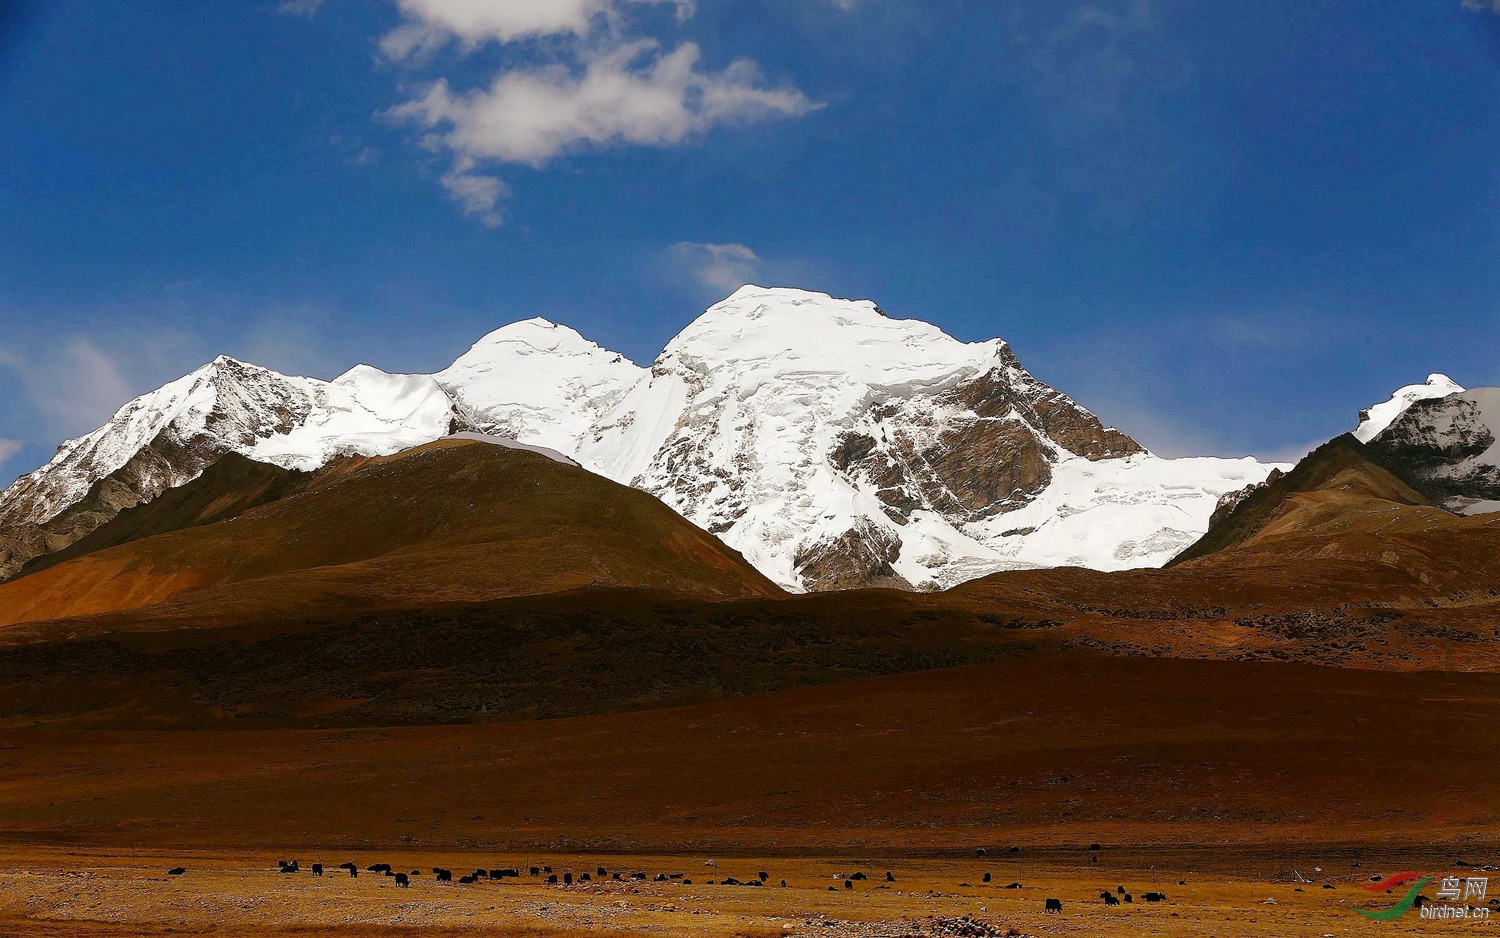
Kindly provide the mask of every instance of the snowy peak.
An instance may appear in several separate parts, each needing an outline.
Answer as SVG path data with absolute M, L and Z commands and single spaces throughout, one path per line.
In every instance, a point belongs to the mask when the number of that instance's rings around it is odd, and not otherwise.
M 1447 376 L 1439 373 L 1429 375 L 1423 384 L 1411 385 L 1398 389 L 1389 399 L 1360 413 L 1360 422 L 1353 435 L 1361 442 L 1369 443 L 1403 414 L 1410 406 L 1418 401 L 1440 398 L 1463 391 L 1463 387 Z
M 1400 471 L 1407 482 L 1433 497 L 1450 510 L 1470 514 L 1500 511 L 1500 388 L 1482 388 L 1415 399 L 1368 444 Z
M 962 343 L 922 320 L 891 320 L 871 301 L 835 299 L 826 294 L 793 289 L 746 286 L 693 321 L 668 344 L 657 365 L 676 363 L 691 369 L 731 367 L 751 378 L 821 374 L 839 376 L 853 383 L 882 387 L 930 386 L 980 374 L 994 365 L 1004 344 L 998 340 L 973 344 Z
M 597 419 L 647 375 L 647 370 L 588 340 L 573 329 L 536 317 L 490 332 L 435 378 L 469 422 L 485 431 L 575 454 L 583 445 Z

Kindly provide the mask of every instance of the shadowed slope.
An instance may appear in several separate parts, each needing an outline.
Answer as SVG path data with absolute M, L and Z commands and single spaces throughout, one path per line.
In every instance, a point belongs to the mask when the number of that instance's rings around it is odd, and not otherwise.
M 111 520 L 65 548 L 34 558 L 22 568 L 17 578 L 29 575 L 81 556 L 157 535 L 229 520 L 249 510 L 306 489 L 317 478 L 317 474 L 296 471 L 249 459 L 237 453 L 229 453 L 203 472 L 199 478 L 186 485 L 168 490 L 154 500 L 122 511 Z
M 0 586 L 0 624 L 142 609 L 171 601 L 209 617 L 245 622 L 287 613 L 464 602 L 559 591 L 590 585 L 647 586 L 664 591 L 721 598 L 780 596 L 780 591 L 736 554 L 650 496 L 538 454 L 472 441 L 442 441 L 389 457 L 352 461 L 329 468 L 304 490 L 253 509 L 229 521 L 162 534 L 82 556 Z

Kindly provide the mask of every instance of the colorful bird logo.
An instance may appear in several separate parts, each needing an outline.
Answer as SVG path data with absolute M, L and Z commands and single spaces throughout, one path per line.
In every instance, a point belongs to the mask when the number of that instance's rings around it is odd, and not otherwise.
M 1420 892 L 1433 878 L 1432 876 L 1421 877 L 1418 873 L 1407 872 L 1394 875 L 1378 882 L 1367 885 L 1362 888 L 1373 891 L 1383 891 L 1412 881 L 1417 880 L 1396 904 L 1386 909 L 1375 911 L 1356 909 L 1352 910 L 1365 917 L 1379 921 L 1393 921 L 1406 913 L 1413 907 Z

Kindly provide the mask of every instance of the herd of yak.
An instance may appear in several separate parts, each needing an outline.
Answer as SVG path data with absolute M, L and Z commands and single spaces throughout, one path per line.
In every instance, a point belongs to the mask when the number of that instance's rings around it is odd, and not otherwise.
M 646 872 L 611 873 L 601 866 L 592 873 L 583 872 L 576 879 L 580 884 L 594 881 L 595 877 L 600 881 L 641 882 L 650 878 Z M 478 869 L 472 873 L 461 875 L 456 882 L 463 884 L 472 884 L 484 879 L 495 881 L 521 877 L 521 871 L 516 868 Z M 418 869 L 407 872 L 396 871 L 388 863 L 376 863 L 366 867 L 365 872 L 392 878 L 397 887 L 409 887 L 411 878 L 423 875 Z M 574 885 L 575 879 L 573 872 L 556 873 L 551 866 L 530 866 L 527 872 L 534 878 L 545 876 L 547 885 Z M 756 877 L 743 882 L 733 877 L 706 881 L 706 885 L 763 887 L 769 881 L 769 873 L 761 870 Z M 1107 906 L 1133 902 L 1133 897 L 1121 884 L 1114 893 L 1103 891 L 1099 896 Z M 659 873 L 652 881 L 660 883 L 677 882 L 683 885 L 692 885 L 693 881 L 680 873 Z M 434 866 L 431 872 L 436 882 L 454 882 L 453 870 Z M 300 873 L 299 861 L 295 860 L 278 860 L 279 873 L 284 874 Z M 846 877 L 840 875 L 845 889 L 853 889 L 855 882 L 869 879 L 866 873 L 857 872 Z M 1058 898 L 1046 898 L 1043 911 L 1050 913 L 1061 913 L 1062 905 Z M 358 878 L 360 871 L 358 865 L 352 862 L 344 862 L 336 868 L 348 871 L 349 877 Z M 1164 893 L 1154 891 L 1145 893 L 1142 898 L 1148 902 L 1158 902 L 1167 899 Z M 312 876 L 324 875 L 323 863 L 316 862 L 311 865 Z M 186 873 L 186 868 L 179 866 L 167 871 L 169 875 L 178 876 Z M 883 877 L 887 883 L 895 883 L 897 878 L 888 870 Z M 1015 881 L 1003 888 L 1021 889 L 1021 883 Z M 981 877 L 984 884 L 993 881 L 990 872 Z M 787 884 L 783 878 L 779 886 L 784 888 Z M 835 886 L 829 886 L 829 891 L 837 891 Z M 970 883 L 961 883 L 960 887 L 968 887 Z

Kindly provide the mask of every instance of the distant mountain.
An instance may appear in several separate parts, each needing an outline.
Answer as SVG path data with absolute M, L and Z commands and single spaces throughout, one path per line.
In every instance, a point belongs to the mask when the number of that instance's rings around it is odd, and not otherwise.
M 148 501 L 193 479 L 229 452 L 288 469 L 314 470 L 340 454 L 384 455 L 437 439 L 459 427 L 448 398 L 430 376 L 393 375 L 362 365 L 331 382 L 282 375 L 223 356 L 196 371 L 125 405 L 109 422 L 89 435 L 63 443 L 52 460 L 0 493 L 0 578 L 12 576 L 30 559 L 67 547 L 128 508 Z
M 102 429 L 64 445 L 54 460 L 0 494 L 0 576 L 13 574 L 34 557 L 65 548 L 130 506 L 150 501 L 232 452 L 289 469 L 311 470 L 340 455 L 385 455 L 462 430 L 482 431 L 557 450 L 602 476 L 645 490 L 745 555 L 758 569 L 787 589 L 814 590 L 870 585 L 935 588 L 1003 569 L 1074 565 L 1106 570 L 1159 565 L 1202 535 L 1221 497 L 1264 480 L 1273 468 L 1250 459 L 1162 459 L 1026 371 L 1003 340 L 963 344 L 923 321 L 889 319 L 874 304 L 797 290 L 745 287 L 695 320 L 645 369 L 563 327 L 537 318 L 497 329 L 437 376 L 395 376 L 363 366 L 332 382 L 287 377 L 225 358 L 128 405 Z
M 414 610 L 590 587 L 647 588 L 669 594 L 713 599 L 776 598 L 783 594 L 737 554 L 654 499 L 550 456 L 487 440 L 444 439 L 390 456 L 341 459 L 314 473 L 255 465 L 232 454 L 198 479 L 148 504 L 129 509 L 91 534 L 98 549 L 0 584 L 0 625 L 150 609 L 147 621 L 249 622 L 397 607 Z
M 1465 389 L 1443 373 L 1434 373 L 1429 375 L 1424 383 L 1402 387 L 1392 394 L 1390 399 L 1360 412 L 1358 425 L 1352 434 L 1362 443 L 1368 443 L 1385 430 L 1414 404 L 1420 401 L 1442 398 L 1454 393 L 1461 392 Z
M 1500 510 L 1500 388 L 1466 390 L 1447 376 L 1434 373 L 1423 383 L 1400 388 L 1386 401 L 1361 412 L 1358 427 L 1309 453 L 1290 473 L 1273 472 L 1265 481 L 1223 497 L 1204 536 L 1172 560 L 1171 566 L 1259 542 L 1271 533 L 1279 534 L 1278 551 L 1287 549 L 1286 535 L 1298 530 L 1307 534 L 1336 514 L 1341 522 L 1325 531 L 1331 538 L 1326 550 L 1346 549 L 1359 536 L 1423 534 L 1427 538 L 1452 527 L 1453 515 L 1482 515 Z M 1387 545 L 1380 553 L 1388 563 L 1394 557 L 1409 565 L 1419 560 L 1412 543 Z
M 1353 434 L 1345 434 L 1314 450 L 1287 473 L 1277 473 L 1216 513 L 1208 533 L 1172 560 L 1170 566 L 1253 543 L 1268 532 L 1294 530 L 1305 516 L 1309 500 L 1325 503 L 1336 501 L 1349 504 L 1365 499 L 1405 506 L 1431 506 L 1430 500 L 1404 482 Z
M 1416 401 L 1370 442 L 1371 448 L 1390 462 L 1400 465 L 1404 477 L 1449 509 L 1466 515 L 1500 511 L 1500 388 L 1484 388 Z

